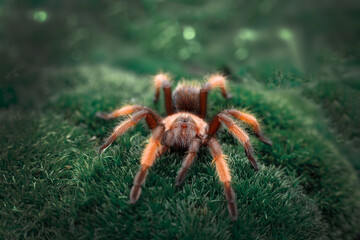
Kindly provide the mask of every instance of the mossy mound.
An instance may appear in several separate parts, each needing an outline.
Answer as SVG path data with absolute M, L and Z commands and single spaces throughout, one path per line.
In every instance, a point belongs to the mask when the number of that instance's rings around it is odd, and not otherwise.
M 128 198 L 134 176 L 139 166 L 139 158 L 150 132 L 145 126 L 140 125 L 116 141 L 102 156 L 98 156 L 96 149 L 118 121 L 107 122 L 94 118 L 96 111 L 109 111 L 126 103 L 144 104 L 164 114 L 163 104 L 156 105 L 152 103 L 153 92 L 149 78 L 113 68 L 101 66 L 82 66 L 84 67 L 44 71 L 41 76 L 51 76 L 55 84 L 76 75 L 80 79 L 69 86 L 63 87 L 45 102 L 42 111 L 29 113 L 12 110 L 3 111 L 0 116 L 2 136 L 0 162 L 2 184 L 1 189 L 1 218 L 6 219 L 1 226 L 4 238 L 40 237 L 47 238 L 80 238 L 159 239 L 169 238 L 194 239 L 310 239 L 331 238 L 352 239 L 358 232 L 360 208 L 360 190 L 358 178 L 347 159 L 339 154 L 336 147 L 316 130 L 312 116 L 291 104 L 284 92 L 266 90 L 245 84 L 230 83 L 230 90 L 234 97 L 230 102 L 226 102 L 217 91 L 210 95 L 209 119 L 219 110 L 231 106 L 248 109 L 261 119 L 266 133 L 275 144 L 272 148 L 262 144 L 251 134 L 262 168 L 258 173 L 252 170 L 241 146 L 225 131 L 221 131 L 218 136 L 224 151 L 228 156 L 233 178 L 233 186 L 237 196 L 239 219 L 236 223 L 230 222 L 222 187 L 217 178 L 209 153 L 206 149 L 201 150 L 182 187 L 175 189 L 174 182 L 183 157 L 183 153 L 171 152 L 161 157 L 150 171 L 139 202 L 135 206 L 129 205 Z M 299 96 L 295 101 L 307 101 Z

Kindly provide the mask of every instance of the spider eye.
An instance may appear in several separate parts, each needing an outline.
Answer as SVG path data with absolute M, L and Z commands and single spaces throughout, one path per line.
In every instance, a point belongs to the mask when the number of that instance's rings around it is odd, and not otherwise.
M 183 119 L 182 117 L 181 122 L 188 122 L 188 119 L 184 118 Z

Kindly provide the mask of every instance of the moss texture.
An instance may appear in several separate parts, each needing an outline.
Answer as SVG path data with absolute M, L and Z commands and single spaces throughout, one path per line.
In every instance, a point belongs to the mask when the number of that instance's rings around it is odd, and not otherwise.
M 228 155 L 233 177 L 233 185 L 237 195 L 239 214 L 239 222 L 231 223 L 221 185 L 217 179 L 208 151 L 203 149 L 188 176 L 183 187 L 175 188 L 174 179 L 183 157 L 182 153 L 172 152 L 160 158 L 150 172 L 140 200 L 135 206 L 129 205 L 128 197 L 133 178 L 139 166 L 139 158 L 149 133 L 144 124 L 140 125 L 120 139 L 100 157 L 95 151 L 117 121 L 107 122 L 94 118 L 96 111 L 114 109 L 127 99 L 133 102 L 142 103 L 164 112 L 163 106 L 154 106 L 151 102 L 153 91 L 147 91 L 151 85 L 150 79 L 108 67 L 83 67 L 52 72 L 51 76 L 55 78 L 70 74 L 86 80 L 79 81 L 75 86 L 59 92 L 48 101 L 45 112 L 24 114 L 14 110 L 3 111 L 1 117 L 1 130 L 4 134 L 1 143 L 1 164 L 3 183 L 1 195 L 3 203 L 1 211 L 3 221 L 2 228 L 5 238 L 39 236 L 50 238 L 183 238 L 190 239 L 214 238 L 229 239 L 233 238 L 250 239 L 263 238 L 288 239 L 349 238 L 357 233 L 360 189 L 356 174 L 346 159 L 339 154 L 335 146 L 316 131 L 311 120 L 312 116 L 294 109 L 285 99 L 287 94 L 231 83 L 230 88 L 234 97 L 229 103 L 222 99 L 220 93 L 215 92 L 210 95 L 210 116 L 226 106 L 246 108 L 260 117 L 267 134 L 274 142 L 273 148 L 265 146 L 252 137 L 262 169 L 257 173 L 252 170 L 240 145 L 225 130 L 218 134 L 224 151 Z

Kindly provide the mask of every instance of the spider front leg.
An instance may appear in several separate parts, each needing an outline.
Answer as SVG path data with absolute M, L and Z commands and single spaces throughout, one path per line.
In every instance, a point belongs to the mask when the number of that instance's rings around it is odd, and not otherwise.
M 150 128 L 153 129 L 161 123 L 161 117 L 151 110 L 145 107 L 141 107 L 143 109 L 137 112 L 129 119 L 124 121 L 117 126 L 114 131 L 102 146 L 100 147 L 99 152 L 100 154 L 110 146 L 116 139 L 118 137 L 123 134 L 132 127 L 138 123 L 141 119 L 145 117 L 147 123 Z
M 138 105 L 127 105 L 117 110 L 116 110 L 109 114 L 100 112 L 96 113 L 96 116 L 103 119 L 108 120 L 114 119 L 118 117 L 131 114 L 135 112 L 140 112 L 138 111 L 144 110 L 148 112 L 148 113 L 145 117 L 146 122 L 150 129 L 154 129 L 158 124 L 161 120 L 159 116 L 152 110 L 144 106 Z
M 164 93 L 165 106 L 167 114 L 167 115 L 171 115 L 173 112 L 172 97 L 172 93 L 171 89 L 170 76 L 169 78 L 168 74 L 162 73 L 158 73 L 154 78 L 154 83 L 156 90 L 155 96 L 154 98 L 154 102 L 157 102 L 159 98 L 160 94 L 160 89 L 162 86 Z
M 231 186 L 231 177 L 227 162 L 226 163 L 225 157 L 222 152 L 221 147 L 217 140 L 213 137 L 209 139 L 208 145 L 211 151 L 211 153 L 214 159 L 213 162 L 215 162 L 217 172 L 220 180 L 224 185 L 225 194 L 227 202 L 228 210 L 232 221 L 236 221 L 238 217 L 238 210 L 236 204 L 236 196 Z
M 260 125 L 254 116 L 250 114 L 242 112 L 238 110 L 234 109 L 227 109 L 229 110 L 224 110 L 222 113 L 229 115 L 250 125 L 252 128 L 257 138 L 264 143 L 270 146 L 272 146 L 272 141 L 263 135 Z
M 230 132 L 242 143 L 244 147 L 245 153 L 250 162 L 252 167 L 257 171 L 259 170 L 259 167 L 257 162 L 254 156 L 254 152 L 252 147 L 250 143 L 250 139 L 246 132 L 234 123 L 232 119 L 226 115 L 222 113 L 220 113 L 215 116 L 210 125 L 208 133 L 209 138 L 213 136 L 217 132 L 220 127 L 220 121 L 225 124 Z
M 138 200 L 141 193 L 141 187 L 145 181 L 147 175 L 148 169 L 149 168 L 153 165 L 156 159 L 156 158 L 162 153 L 158 150 L 161 149 L 161 145 L 160 141 L 162 137 L 165 128 L 163 125 L 159 125 L 159 126 L 155 128 L 153 132 L 153 136 L 151 137 L 149 142 L 145 148 L 142 154 L 141 161 L 141 166 L 134 180 L 133 186 L 130 193 L 130 203 L 133 204 Z
M 187 174 L 188 170 L 191 166 L 198 152 L 201 145 L 201 139 L 196 137 L 191 141 L 189 149 L 185 158 L 183 162 L 182 161 L 182 166 L 178 173 L 177 178 L 176 176 L 175 186 L 180 186 L 183 182 L 184 181 Z
M 205 118 L 207 109 L 207 98 L 208 92 L 212 89 L 218 86 L 221 90 L 223 97 L 228 99 L 232 97 L 231 96 L 226 90 L 226 78 L 221 75 L 217 74 L 210 76 L 210 77 L 207 83 L 203 85 L 203 86 L 200 90 L 200 94 L 199 105 L 200 109 L 199 110 L 199 114 L 201 118 Z
M 103 119 L 108 120 L 114 119 L 121 116 L 130 114 L 136 111 L 138 111 L 146 107 L 139 105 L 127 105 L 110 113 L 106 113 L 100 112 L 96 113 L 96 116 Z

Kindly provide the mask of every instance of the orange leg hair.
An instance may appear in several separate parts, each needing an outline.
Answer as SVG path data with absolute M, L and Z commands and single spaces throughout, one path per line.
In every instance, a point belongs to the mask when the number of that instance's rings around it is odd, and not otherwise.
M 212 137 L 209 141 L 208 145 L 211 151 L 211 153 L 214 159 L 213 161 L 214 161 L 216 165 L 216 169 L 220 180 L 224 185 L 225 194 L 227 202 L 228 210 L 232 221 L 236 221 L 238 217 L 238 212 L 236 204 L 236 197 L 230 183 L 231 181 L 231 177 L 229 169 L 226 161 L 221 149 L 220 145 L 216 139 Z
M 209 91 L 214 88 L 219 87 L 221 90 L 222 94 L 224 98 L 231 98 L 231 95 L 227 93 L 226 88 L 226 78 L 223 76 L 219 74 L 215 74 L 210 76 L 207 83 L 203 85 L 203 86 L 200 90 L 200 103 L 199 101 L 200 110 L 199 114 L 201 118 L 205 118 L 207 109 L 207 96 Z
M 114 111 L 113 112 L 108 114 L 99 112 L 95 115 L 98 117 L 107 120 L 113 119 L 124 115 L 128 115 L 139 111 L 144 110 L 148 111 L 148 113 L 145 117 L 147 124 L 150 128 L 150 129 L 154 129 L 158 124 L 161 120 L 161 118 L 152 110 L 144 106 L 138 105 L 127 105 L 123 107 Z
M 201 139 L 196 137 L 191 141 L 189 149 L 185 158 L 182 164 L 182 166 L 178 173 L 175 183 L 175 186 L 180 186 L 183 182 L 184 181 L 187 174 L 188 170 L 191 166 L 198 152 L 201 145 Z
M 167 115 L 171 115 L 173 113 L 172 96 L 171 88 L 170 79 L 169 75 L 164 73 L 158 73 L 154 78 L 154 83 L 156 90 L 155 96 L 154 98 L 154 102 L 157 102 L 159 98 L 160 94 L 160 89 L 162 86 L 164 93 L 165 104 Z
M 261 141 L 270 146 L 272 146 L 272 144 L 271 140 L 270 140 L 264 136 L 261 130 L 260 125 L 257 121 L 255 117 L 253 115 L 246 113 L 233 109 L 229 109 L 222 112 L 223 113 L 229 115 L 239 120 L 243 121 L 248 124 L 252 127 L 255 134 Z
M 161 145 L 157 150 L 156 157 L 157 158 L 164 154 L 169 148 L 169 147 L 165 145 Z
M 254 156 L 254 154 L 252 146 L 251 146 L 249 137 L 246 132 L 236 125 L 230 117 L 222 113 L 220 113 L 215 116 L 210 125 L 208 133 L 208 136 L 211 137 L 217 132 L 220 127 L 220 122 L 224 123 L 232 134 L 243 144 L 246 155 L 248 158 L 253 168 L 257 171 L 259 170 L 259 167 Z
M 110 113 L 104 113 L 100 112 L 96 113 L 96 116 L 100 118 L 102 118 L 108 120 L 120 117 L 121 116 L 131 114 L 134 112 L 138 111 L 144 108 L 144 106 L 138 105 L 127 105 Z
M 162 146 L 160 142 L 165 128 L 163 125 L 159 125 L 159 126 L 155 128 L 153 132 L 153 136 L 151 137 L 149 142 L 145 148 L 142 155 L 141 160 L 141 166 L 134 180 L 133 186 L 130 193 L 130 203 L 133 204 L 138 200 L 141 193 L 141 187 L 145 181 L 147 175 L 148 169 L 149 168 L 153 165 L 157 157 L 162 153 L 158 150 L 160 150 Z
M 117 137 L 123 134 L 130 128 L 137 124 L 142 118 L 146 117 L 146 120 L 150 128 L 152 128 L 152 129 L 157 126 L 161 123 L 161 118 L 157 114 L 150 110 L 144 107 L 143 110 L 139 111 L 132 116 L 131 119 L 126 120 L 121 123 L 116 127 L 114 131 L 102 146 L 100 147 L 99 152 L 100 154 L 105 150 L 115 141 Z

